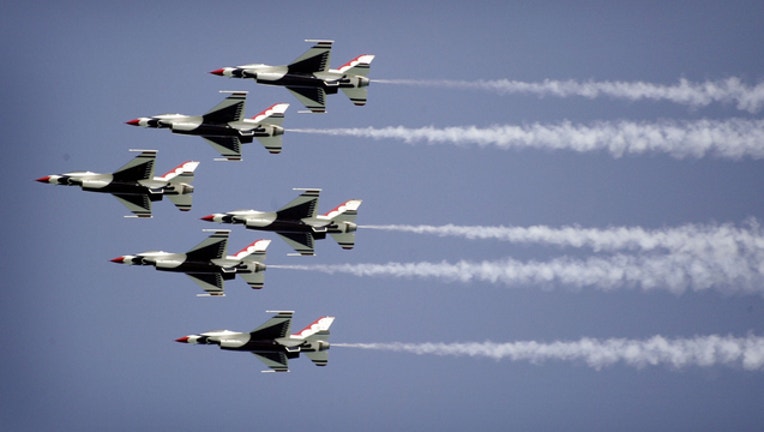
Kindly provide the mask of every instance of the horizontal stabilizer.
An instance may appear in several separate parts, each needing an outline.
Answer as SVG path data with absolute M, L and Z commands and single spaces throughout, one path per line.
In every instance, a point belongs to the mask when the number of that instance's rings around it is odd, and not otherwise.
M 350 99 L 353 104 L 357 106 L 365 106 L 367 102 L 368 92 L 368 87 L 361 87 L 359 88 L 342 88 L 342 90 L 346 96 Z
M 328 351 L 324 350 L 324 351 L 309 352 L 305 352 L 305 355 L 317 366 L 326 366 L 328 363 Z
M 264 146 L 269 153 L 273 154 L 277 154 L 281 153 L 283 140 L 281 135 L 276 136 L 262 137 L 257 137 L 258 141 Z
M 191 211 L 192 205 L 193 195 L 189 194 L 182 195 L 166 195 L 174 204 L 180 211 Z

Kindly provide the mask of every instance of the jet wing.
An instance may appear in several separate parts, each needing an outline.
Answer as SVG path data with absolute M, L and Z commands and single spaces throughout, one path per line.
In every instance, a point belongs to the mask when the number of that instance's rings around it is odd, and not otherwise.
M 289 73 L 296 74 L 311 74 L 317 72 L 325 72 L 329 69 L 331 49 L 333 44 L 333 40 L 306 40 L 306 42 L 311 42 L 315 44 L 287 66 Z
M 157 153 L 156 150 L 143 150 L 139 155 L 113 173 L 113 181 L 118 182 L 130 182 L 142 180 L 152 179 L 154 174 L 154 168 L 155 158 Z
M 185 273 L 210 296 L 224 296 L 223 279 L 221 274 L 217 273 Z
M 230 92 L 232 93 L 227 98 L 214 107 L 208 112 L 202 116 L 204 123 L 221 124 L 225 124 L 230 122 L 243 120 L 242 119 L 244 115 L 247 92 L 243 91 Z
M 286 354 L 281 352 L 262 353 L 258 353 L 252 352 L 253 356 L 254 355 L 267 366 L 271 369 L 262 372 L 289 372 L 288 365 L 288 360 Z
M 119 201 L 133 213 L 135 217 L 144 218 L 152 218 L 151 206 L 151 202 L 147 194 L 113 194 Z
M 204 139 L 208 141 L 211 145 L 217 151 L 228 161 L 242 161 L 241 150 L 241 140 L 237 136 L 225 137 L 217 137 L 203 136 Z
M 286 88 L 307 108 L 314 113 L 326 113 L 326 93 L 323 88 L 313 87 L 293 87 L 287 86 Z
M 316 218 L 318 202 L 321 190 L 316 188 L 317 189 L 294 189 L 303 191 L 300 195 L 277 211 L 277 219 L 296 221 L 306 218 Z
M 308 233 L 279 233 L 278 234 L 299 254 L 303 256 L 311 256 L 315 255 L 314 248 L 314 239 L 312 234 Z
M 227 247 L 227 243 L 230 231 L 228 230 L 216 230 L 213 234 L 195 246 L 185 254 L 188 261 L 198 261 L 196 262 L 210 261 L 214 259 L 220 259 L 225 255 Z
M 250 332 L 250 340 L 265 340 L 269 339 L 273 340 L 287 336 L 290 332 L 291 319 L 293 314 L 293 311 L 271 311 L 277 314 L 255 329 Z

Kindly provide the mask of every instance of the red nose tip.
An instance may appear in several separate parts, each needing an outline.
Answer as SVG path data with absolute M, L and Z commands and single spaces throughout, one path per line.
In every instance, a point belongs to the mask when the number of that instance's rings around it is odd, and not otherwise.
M 129 125 L 138 126 L 140 122 L 140 120 L 136 118 L 126 122 L 125 123 Z
M 214 220 L 214 215 L 208 215 L 201 218 L 199 219 L 206 221 L 213 222 Z
M 110 260 L 110 262 L 117 263 L 124 263 L 124 258 L 123 256 L 119 256 L 121 257 L 114 258 Z
M 182 343 L 187 343 L 189 338 L 188 336 L 184 336 L 184 337 L 179 338 L 174 341 Z
M 216 75 L 223 76 L 224 72 L 224 69 L 220 68 L 222 69 L 217 69 L 213 71 L 209 72 L 212 74 Z
M 50 179 L 50 176 L 45 176 L 37 179 L 35 180 L 38 182 L 44 183 L 48 183 Z

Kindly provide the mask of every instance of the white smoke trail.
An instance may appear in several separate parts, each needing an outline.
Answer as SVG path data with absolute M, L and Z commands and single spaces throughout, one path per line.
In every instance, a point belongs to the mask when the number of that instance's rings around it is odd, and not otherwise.
M 689 366 L 710 367 L 719 365 L 737 367 L 753 371 L 764 371 L 764 338 L 751 335 L 744 337 L 737 337 L 712 335 L 683 339 L 667 339 L 662 336 L 656 336 L 645 340 L 584 338 L 577 341 L 542 343 L 535 341 L 526 341 L 503 343 L 488 342 L 458 343 L 360 343 L 332 344 L 333 347 L 343 347 L 411 353 L 421 355 L 487 357 L 497 360 L 526 361 L 536 364 L 551 360 L 583 362 L 596 370 L 619 363 L 638 368 L 663 365 L 678 369 Z
M 614 157 L 620 157 L 626 154 L 640 154 L 656 152 L 666 153 L 676 158 L 694 157 L 699 158 L 709 155 L 732 159 L 747 157 L 758 159 L 764 157 L 764 120 L 729 119 L 725 120 L 665 121 L 654 123 L 621 121 L 617 122 L 601 122 L 590 125 L 577 125 L 566 121 L 558 124 L 499 125 L 483 128 L 471 126 L 447 127 L 443 128 L 429 127 L 411 128 L 402 126 L 377 128 L 289 129 L 294 132 L 377 139 L 396 139 L 407 143 L 448 144 L 459 146 L 493 147 L 504 150 L 529 148 L 552 150 L 570 150 L 578 152 L 606 151 Z
M 375 264 L 369 263 L 329 265 L 271 265 L 272 268 L 322 272 L 328 274 L 342 273 L 358 276 L 382 276 L 405 278 L 437 279 L 446 282 L 484 282 L 512 287 L 534 285 L 551 288 L 560 286 L 575 289 L 591 287 L 604 291 L 628 288 L 636 288 L 646 291 L 664 290 L 678 295 L 690 290 L 697 292 L 715 291 L 730 295 L 737 294 L 755 294 L 764 295 L 764 260 L 761 253 L 743 257 L 722 255 L 698 256 L 685 253 L 674 253 L 662 255 L 634 256 L 619 254 L 604 258 L 594 257 L 578 260 L 565 257 L 543 262 L 533 261 L 523 262 L 509 258 L 495 261 L 421 262 Z
M 751 86 L 744 84 L 740 78 L 732 77 L 723 80 L 699 82 L 692 82 L 681 78 L 678 83 L 673 85 L 664 85 L 644 82 L 552 80 L 548 79 L 538 82 L 527 82 L 507 79 L 466 81 L 460 80 L 414 80 L 410 79 L 374 80 L 374 83 L 487 91 L 501 95 L 514 94 L 531 94 L 541 97 L 550 96 L 563 98 L 577 96 L 592 99 L 603 96 L 631 101 L 651 100 L 656 101 L 665 101 L 697 108 L 703 107 L 713 103 L 734 104 L 737 109 L 755 113 L 764 108 L 764 83 Z
M 557 228 L 540 225 L 527 227 L 509 226 L 462 226 L 450 224 L 438 226 L 428 225 L 360 225 L 361 229 L 368 229 L 473 239 L 492 239 L 517 243 L 527 243 L 546 244 L 563 247 L 590 248 L 595 251 L 635 250 L 642 251 L 665 251 L 691 253 L 697 256 L 720 255 L 744 255 L 757 254 L 764 250 L 764 233 L 756 219 L 749 219 L 742 228 L 732 224 L 710 225 L 690 224 L 672 228 L 655 229 L 651 230 L 640 227 L 613 227 L 601 229 L 572 226 Z

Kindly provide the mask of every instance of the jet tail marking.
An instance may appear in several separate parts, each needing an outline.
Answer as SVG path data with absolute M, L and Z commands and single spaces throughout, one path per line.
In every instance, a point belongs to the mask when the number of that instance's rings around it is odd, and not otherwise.
M 263 110 L 263 111 L 252 117 L 252 121 L 253 120 L 259 123 L 265 123 L 280 126 L 283 122 L 285 113 L 289 106 L 289 103 L 277 103 Z

